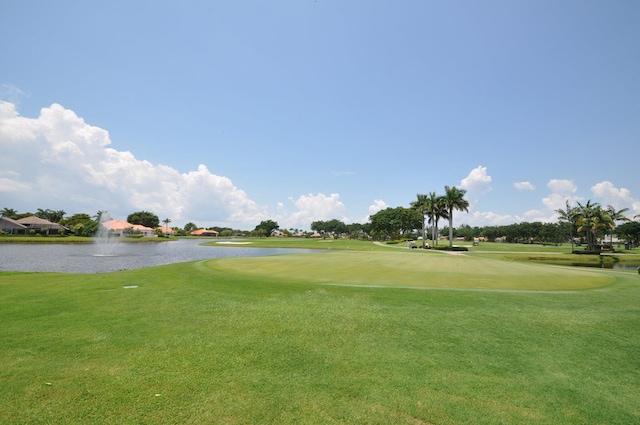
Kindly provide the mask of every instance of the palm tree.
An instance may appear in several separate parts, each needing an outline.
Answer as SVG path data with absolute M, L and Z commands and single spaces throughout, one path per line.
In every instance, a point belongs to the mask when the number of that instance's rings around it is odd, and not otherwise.
M 466 190 L 453 187 L 445 186 L 445 194 L 443 197 L 443 203 L 445 206 L 448 214 L 449 226 L 449 247 L 453 247 L 453 211 L 456 210 L 468 212 L 469 202 L 463 198 L 466 193 Z
M 48 215 L 47 219 L 52 222 L 57 223 L 58 223 L 63 219 L 66 214 L 67 213 L 63 210 L 46 210 L 48 211 Z
M 426 213 L 428 217 L 428 221 L 432 227 L 432 233 L 431 238 L 434 245 L 437 245 L 438 237 L 438 224 L 440 219 L 443 218 L 448 219 L 448 212 L 442 196 L 438 196 L 435 192 L 431 192 L 428 196 L 428 203 L 429 207 Z
M 571 248 L 572 254 L 574 251 L 574 246 L 573 229 L 576 224 L 577 220 L 577 213 L 576 208 L 571 208 L 568 200 L 566 200 L 566 210 L 560 209 L 554 211 L 559 214 L 559 221 L 567 222 L 569 226 L 570 239 L 571 243 Z
M 602 208 L 599 203 L 592 203 L 589 199 L 585 205 L 583 205 L 578 202 L 577 214 L 578 218 L 577 222 L 579 232 L 584 232 L 587 240 L 587 250 L 591 251 L 595 251 L 598 237 L 605 234 L 609 230 L 615 227 L 615 222 L 607 212 L 607 211 Z
M 617 226 L 617 222 L 622 221 L 626 222 L 631 220 L 623 214 L 630 210 L 628 208 L 624 208 L 620 210 L 616 210 L 613 205 L 608 205 L 606 211 L 609 215 L 615 228 Z M 613 231 L 610 234 L 610 244 L 613 248 Z
M 417 194 L 417 200 L 410 203 L 411 209 L 416 210 L 421 215 L 422 219 L 422 247 L 424 250 L 425 246 L 426 235 L 425 232 L 426 227 L 425 224 L 425 217 L 430 208 L 431 208 L 430 203 L 430 199 L 426 195 L 422 194 Z
M 168 225 L 171 221 L 171 219 L 167 218 L 161 221 L 165 224 L 165 229 L 163 230 L 168 230 Z M 165 231 L 165 233 L 168 233 L 168 231 Z
M 17 211 L 13 209 L 5 207 L 1 212 L 0 210 L 0 217 L 13 218 L 17 215 Z
M 578 232 L 584 232 L 587 243 L 587 250 L 594 250 L 595 246 L 595 242 L 593 240 L 593 224 L 595 208 L 601 206 L 597 203 L 593 203 L 589 199 L 586 204 L 583 205 L 579 202 L 577 202 L 578 206 L 576 210 L 577 223 L 578 227 Z

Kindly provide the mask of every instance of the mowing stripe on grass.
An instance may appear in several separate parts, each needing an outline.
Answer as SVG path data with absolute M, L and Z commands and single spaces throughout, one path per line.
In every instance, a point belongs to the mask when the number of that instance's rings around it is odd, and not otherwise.
M 288 255 L 269 257 L 217 259 L 209 262 L 208 267 L 244 275 L 267 276 L 298 282 L 333 283 L 398 287 L 425 287 L 524 290 L 572 290 L 589 289 L 610 285 L 616 281 L 615 275 L 597 270 L 588 270 L 520 263 L 462 255 L 449 255 L 438 253 L 423 255 L 410 255 L 404 252 L 347 252 L 343 251 L 318 254 Z

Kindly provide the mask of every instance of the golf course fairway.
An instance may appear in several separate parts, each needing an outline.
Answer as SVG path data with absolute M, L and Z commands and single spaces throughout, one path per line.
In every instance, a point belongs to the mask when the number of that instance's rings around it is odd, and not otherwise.
M 464 289 L 541 290 L 570 290 L 589 289 L 609 285 L 615 281 L 614 275 L 600 270 L 540 265 L 478 257 L 462 253 L 425 252 L 396 252 L 335 251 L 316 254 L 287 255 L 274 257 L 236 258 L 219 259 L 210 263 L 210 267 L 239 274 L 276 277 L 284 281 L 308 282 L 328 284 L 382 286 L 387 287 L 415 287 Z
M 405 424 L 446 425 L 543 424 L 566 425 L 640 423 L 640 278 L 637 273 L 553 266 L 477 256 L 379 247 L 370 251 L 331 251 L 255 258 L 211 259 L 109 273 L 83 274 L 0 272 L 0 424 Z

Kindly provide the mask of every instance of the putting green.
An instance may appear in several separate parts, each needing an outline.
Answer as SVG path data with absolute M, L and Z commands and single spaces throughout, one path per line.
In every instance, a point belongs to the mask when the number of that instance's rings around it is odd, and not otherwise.
M 207 266 L 236 274 L 268 276 L 284 280 L 329 284 L 404 287 L 456 288 L 465 289 L 541 290 L 568 290 L 591 289 L 612 284 L 616 279 L 616 274 L 608 271 L 523 263 L 477 257 L 463 254 L 452 255 L 439 252 L 424 252 L 337 251 L 315 254 L 302 254 L 247 258 L 232 258 L 211 260 Z

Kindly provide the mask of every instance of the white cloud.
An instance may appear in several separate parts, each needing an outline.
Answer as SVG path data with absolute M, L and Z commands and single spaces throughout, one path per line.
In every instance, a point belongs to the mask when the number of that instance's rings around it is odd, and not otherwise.
M 523 181 L 525 182 L 515 182 L 514 185 L 515 188 L 520 191 L 531 191 L 535 190 L 535 188 L 533 184 L 527 181 Z
M 389 205 L 384 201 L 380 199 L 375 199 L 373 204 L 368 207 L 368 215 L 364 217 L 360 222 L 365 223 L 369 221 L 370 216 L 389 207 Z
M 552 191 L 548 197 L 542 199 L 543 204 L 548 208 L 553 211 L 564 208 L 567 200 L 571 206 L 577 201 L 580 201 L 582 198 L 576 195 L 577 187 L 572 180 L 562 179 L 553 179 L 548 182 L 547 187 Z
M 523 219 L 519 221 L 534 222 L 541 222 L 545 223 L 557 221 L 557 213 L 554 211 L 545 211 L 537 209 L 526 211 L 523 215 Z
M 492 180 L 491 176 L 487 175 L 487 167 L 479 166 L 469 172 L 467 177 L 461 180 L 460 188 L 466 190 L 465 199 L 469 200 L 469 210 L 471 211 L 475 208 L 479 201 L 480 196 L 483 195 L 492 190 L 490 184 Z
M 9 84 L 2 84 L 0 87 L 0 98 L 5 99 L 15 104 L 19 102 L 21 98 L 27 95 L 16 86 Z
M 460 187 L 472 193 L 478 193 L 482 194 L 492 190 L 490 184 L 492 179 L 487 173 L 487 167 L 478 166 L 469 173 L 467 177 L 461 180 Z
M 356 175 L 356 173 L 352 171 L 332 171 L 331 174 L 335 176 L 343 176 Z
M 478 211 L 467 214 L 464 218 L 464 223 L 473 226 L 494 226 L 507 225 L 516 222 L 516 217 L 508 214 L 504 215 L 491 212 L 481 212 Z M 454 215 L 454 221 L 458 218 L 455 212 Z M 456 224 L 454 222 L 454 228 Z
M 335 193 L 328 196 L 322 193 L 315 195 L 311 193 L 307 195 L 302 195 L 297 199 L 289 198 L 298 211 L 289 214 L 281 202 L 278 206 L 278 215 L 276 218 L 281 227 L 287 228 L 296 227 L 307 227 L 314 221 L 336 219 L 347 222 L 349 220 L 345 215 L 345 206 L 340 200 L 339 194 Z
M 625 188 L 617 189 L 614 184 L 608 181 L 603 181 L 592 186 L 591 190 L 594 196 L 602 199 L 604 206 L 612 205 L 616 209 L 628 208 L 638 201 L 633 199 L 629 190 Z
M 182 174 L 173 168 L 137 159 L 132 153 L 108 148 L 111 142 L 107 131 L 87 124 L 72 111 L 57 104 L 42 109 L 39 117 L 34 119 L 21 117 L 12 103 L 0 102 L 0 109 L 0 192 L 7 207 L 22 211 L 40 208 L 64 209 L 69 213 L 109 210 L 114 217 L 122 217 L 141 209 L 152 211 L 162 218 L 169 217 L 175 225 L 191 220 L 201 225 L 253 226 L 268 216 L 266 208 L 258 205 L 228 179 L 211 173 L 205 165 L 200 165 L 197 170 Z

